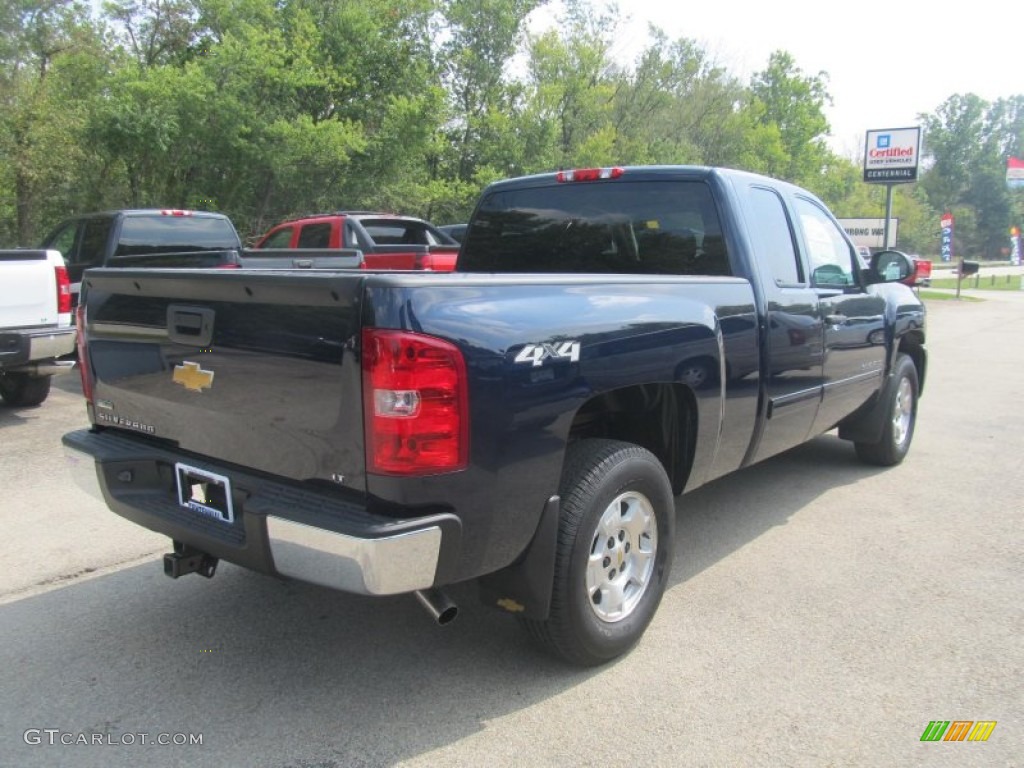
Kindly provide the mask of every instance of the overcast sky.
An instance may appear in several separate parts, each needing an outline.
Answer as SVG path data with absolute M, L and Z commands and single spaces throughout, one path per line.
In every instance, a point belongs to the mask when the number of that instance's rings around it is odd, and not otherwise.
M 831 144 L 836 153 L 855 158 L 862 152 L 866 130 L 917 126 L 917 113 L 933 113 L 951 94 L 972 92 L 989 101 L 1024 93 L 1024 19 L 1015 3 L 975 0 L 959 3 L 910 1 L 846 3 L 826 0 L 620 0 L 620 15 L 633 17 L 616 46 L 628 56 L 631 47 L 639 51 L 645 40 L 648 21 L 662 27 L 671 38 L 694 38 L 732 74 L 747 82 L 752 74 L 765 68 L 771 52 L 781 49 L 789 52 L 805 75 L 828 73 L 828 88 L 834 103 L 826 113 L 832 128 Z

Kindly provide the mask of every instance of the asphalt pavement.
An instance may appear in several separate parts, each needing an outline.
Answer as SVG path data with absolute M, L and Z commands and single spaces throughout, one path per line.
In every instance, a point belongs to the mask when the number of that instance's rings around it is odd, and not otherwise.
M 463 610 L 453 624 L 437 628 L 411 597 L 369 599 L 274 579 L 223 564 L 215 578 L 166 579 L 159 562 L 167 541 L 120 519 L 71 484 L 63 466 L 59 435 L 87 423 L 76 378 L 64 377 L 40 409 L 0 409 L 0 558 L 0 766 L 252 766 L 271 768 L 326 768 L 360 766 L 1020 766 L 1024 756 L 1024 469 L 1024 292 L 984 293 L 985 302 L 932 302 L 929 307 L 929 369 L 913 447 L 904 465 L 887 470 L 860 465 L 851 446 L 829 435 L 678 499 L 677 557 L 669 589 L 648 633 L 632 654 L 597 670 L 573 670 L 537 652 L 512 618 L 477 605 L 472 584 L 451 590 Z M 931 721 L 995 721 L 987 742 L 920 741 Z

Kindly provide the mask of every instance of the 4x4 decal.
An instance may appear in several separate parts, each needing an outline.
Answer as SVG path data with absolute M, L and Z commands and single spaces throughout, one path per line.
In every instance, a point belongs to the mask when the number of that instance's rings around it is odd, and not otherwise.
M 539 367 L 548 359 L 563 360 L 567 359 L 572 362 L 578 362 L 580 353 L 580 341 L 567 341 L 548 344 L 527 344 L 515 357 L 514 362 L 518 364 L 529 363 L 534 367 Z

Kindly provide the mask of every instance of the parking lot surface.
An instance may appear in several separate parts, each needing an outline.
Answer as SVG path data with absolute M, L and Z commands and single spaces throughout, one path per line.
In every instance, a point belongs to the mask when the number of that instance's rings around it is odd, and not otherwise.
M 62 378 L 42 408 L 0 410 L 0 557 L 0 764 L 12 766 L 265 766 L 269 768 L 325 768 L 355 766 L 1020 766 L 1024 752 L 1024 415 L 1024 293 L 1000 292 L 981 302 L 929 303 L 930 366 L 914 444 L 905 464 L 887 471 L 860 465 L 850 446 L 829 435 L 678 499 L 676 566 L 660 609 L 643 641 L 630 655 L 604 667 L 580 672 L 537 653 L 511 617 L 480 607 L 471 584 L 451 590 L 462 610 L 456 623 L 437 628 L 410 596 L 372 600 L 274 579 L 223 564 L 215 578 L 165 579 L 159 556 L 170 549 L 165 539 L 121 520 L 70 483 L 63 466 L 59 435 L 87 423 L 75 376 Z M 931 721 L 996 721 L 986 742 L 921 742 Z

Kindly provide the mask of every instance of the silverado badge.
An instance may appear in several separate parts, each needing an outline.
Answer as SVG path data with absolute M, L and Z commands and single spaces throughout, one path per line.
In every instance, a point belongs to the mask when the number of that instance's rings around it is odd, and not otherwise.
M 211 388 L 214 377 L 214 371 L 204 371 L 199 364 L 192 362 L 184 361 L 182 365 L 175 366 L 173 376 L 173 381 L 184 386 L 186 389 L 199 392 L 205 389 Z

